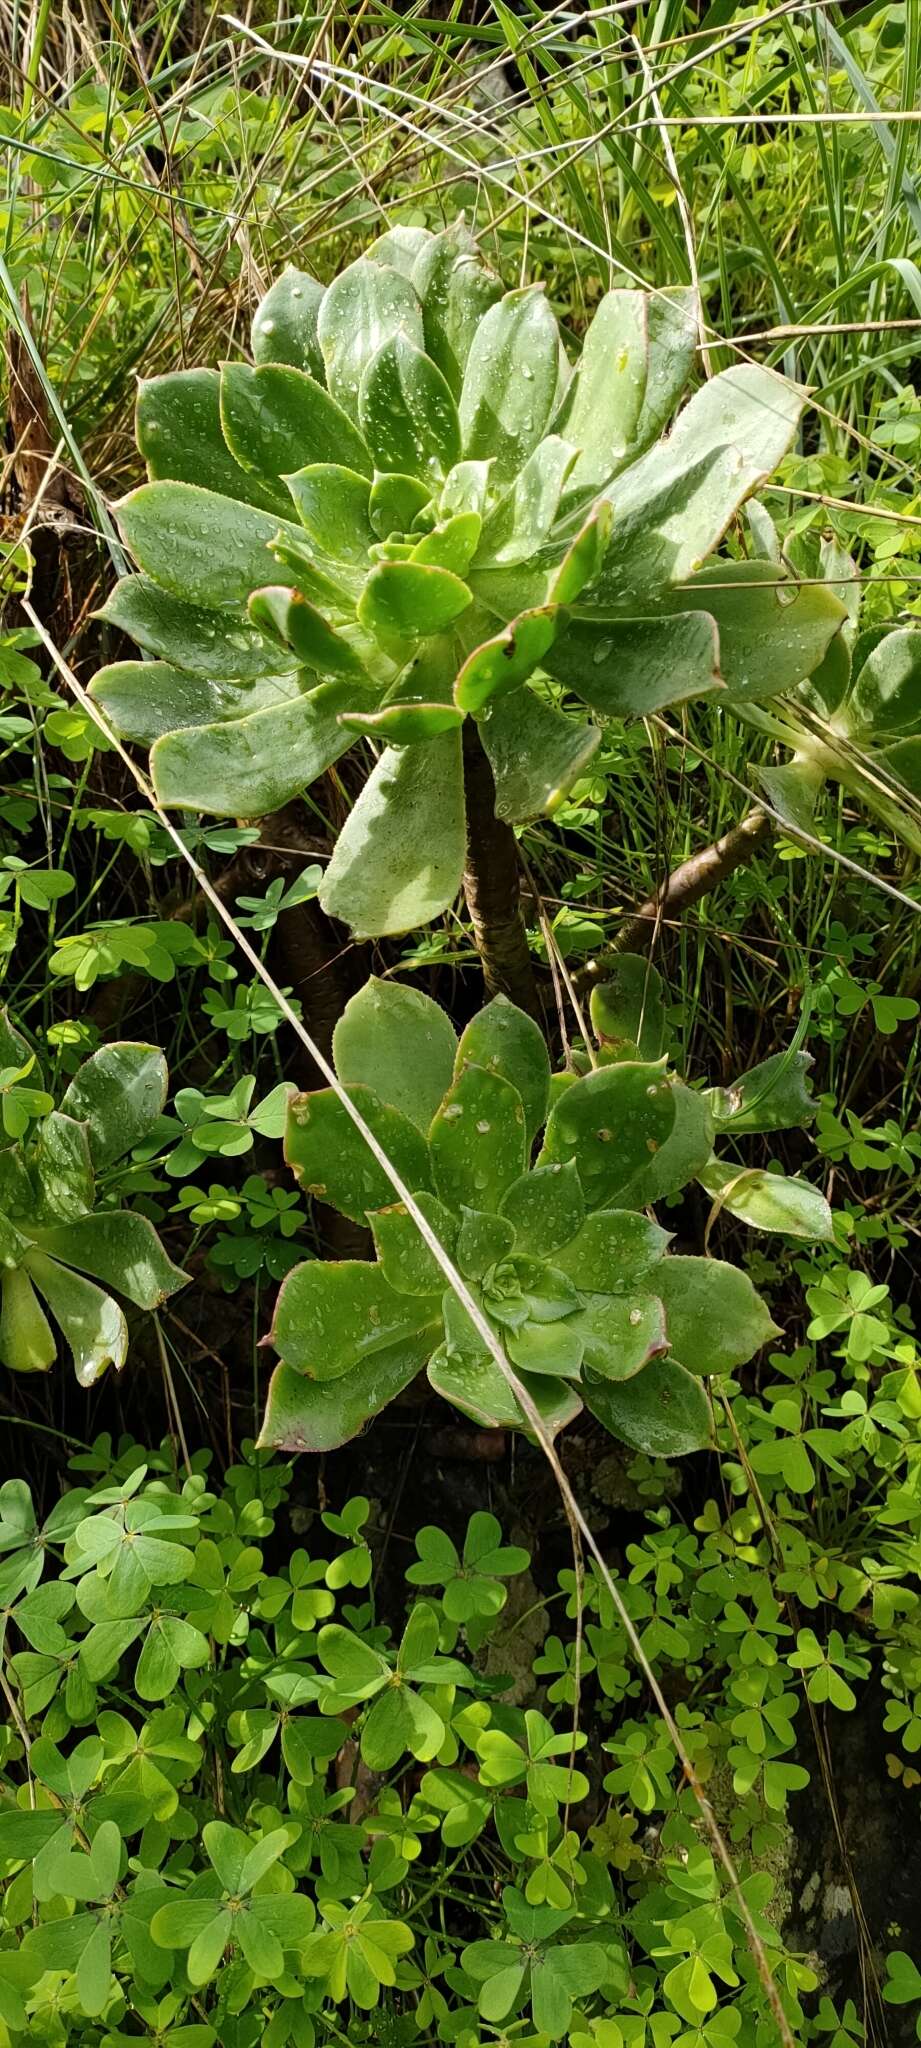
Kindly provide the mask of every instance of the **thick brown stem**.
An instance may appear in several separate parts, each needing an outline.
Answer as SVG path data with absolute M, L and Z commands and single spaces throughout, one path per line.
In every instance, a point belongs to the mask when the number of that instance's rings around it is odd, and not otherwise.
M 504 994 L 532 1016 L 540 1017 L 534 972 L 521 908 L 517 843 L 511 827 L 496 817 L 494 776 L 474 721 L 468 718 L 464 727 L 464 771 L 467 823 L 467 855 L 463 885 L 488 995 Z
M 615 958 L 626 952 L 648 951 L 660 924 L 673 921 L 742 865 L 748 863 L 770 836 L 773 820 L 757 806 L 738 825 L 720 839 L 691 857 L 674 872 L 657 896 L 647 899 L 623 925 L 612 943 L 602 954 L 586 963 L 575 978 L 578 991 L 589 988 L 604 978 Z

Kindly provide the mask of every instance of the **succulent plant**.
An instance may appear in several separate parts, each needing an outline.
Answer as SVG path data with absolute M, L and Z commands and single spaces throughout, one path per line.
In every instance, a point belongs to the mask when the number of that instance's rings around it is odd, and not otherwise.
M 590 1003 L 598 1050 L 590 1071 L 552 1076 L 544 1039 L 535 1022 L 500 995 L 474 1018 L 459 1038 L 439 1005 L 411 987 L 372 979 L 347 1006 L 333 1038 L 337 1075 L 451 1256 L 553 1434 L 586 1407 L 617 1437 L 650 1453 L 677 1454 L 707 1445 L 711 1427 L 705 1377 L 743 1365 L 777 1330 L 746 1273 L 717 1258 L 675 1255 L 651 1207 L 697 1178 L 718 1203 L 754 1226 L 806 1237 L 830 1235 L 831 1215 L 821 1195 L 805 1183 L 751 1170 L 713 1154 L 716 1133 L 738 1136 L 807 1121 L 812 1111 L 804 1080 L 809 1058 L 795 1052 L 768 1062 L 728 1090 L 695 1091 L 667 1067 L 662 991 L 648 962 L 625 956 L 614 982 L 594 989 Z M 519 1405 L 423 1239 L 332 1087 L 292 1098 L 285 1153 L 305 1189 L 373 1232 L 376 1261 L 307 1262 L 293 1269 L 280 1290 L 270 1340 L 282 1360 L 273 1373 L 260 1442 L 284 1450 L 327 1450 L 347 1440 L 426 1368 L 432 1388 L 482 1427 L 525 1427 Z
M 846 617 L 818 669 L 798 686 L 785 703 L 766 712 L 750 707 L 749 720 L 793 751 L 790 762 L 756 771 L 775 810 L 789 825 L 811 831 L 823 787 L 829 780 L 843 785 L 916 853 L 921 853 L 921 626 L 878 624 L 860 630 L 863 587 L 855 560 L 833 541 L 821 544 L 817 567 L 846 606 Z
M 154 785 L 164 805 L 257 818 L 298 794 L 360 737 L 379 745 L 375 766 L 338 840 L 319 895 L 322 906 L 364 936 L 406 931 L 442 912 L 458 892 L 466 855 L 462 723 L 473 719 L 493 772 L 496 817 L 517 824 L 553 808 L 588 764 L 601 734 L 589 717 L 630 719 L 697 695 L 746 702 L 795 685 L 818 665 L 844 614 L 837 597 L 769 562 L 709 561 L 742 503 L 773 469 L 793 439 L 804 398 L 791 384 L 756 364 L 731 367 L 698 390 L 663 440 L 695 359 L 696 305 L 691 292 L 615 289 L 603 297 L 574 364 L 540 285 L 504 292 L 460 222 L 440 234 L 394 227 L 324 289 L 308 274 L 289 269 L 273 284 L 252 322 L 253 359 L 155 377 L 140 386 L 136 428 L 151 479 L 120 502 L 120 528 L 141 572 L 118 583 L 102 616 L 135 639 L 149 659 L 114 663 L 97 674 L 92 691 L 124 736 L 150 745 Z
M 118 1041 L 91 1055 L 73 1076 L 56 1108 L 27 1041 L 0 1010 L 0 1095 L 4 1108 L 4 1134 L 0 1139 L 0 1362 L 18 1372 L 47 1371 L 57 1356 L 57 1340 L 44 1309 L 48 1310 L 72 1355 L 79 1384 L 91 1387 L 109 1365 L 122 1367 L 128 1347 L 127 1320 L 108 1287 L 143 1309 L 152 1309 L 186 1283 L 187 1276 L 170 1262 L 151 1223 L 141 1215 L 98 1201 L 96 1179 L 153 1128 L 164 1104 L 167 1081 L 166 1062 L 155 1046 Z

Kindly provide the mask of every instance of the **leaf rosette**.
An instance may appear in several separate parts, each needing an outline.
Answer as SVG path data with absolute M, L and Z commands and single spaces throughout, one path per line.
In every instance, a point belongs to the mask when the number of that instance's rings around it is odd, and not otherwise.
M 646 961 L 625 956 L 615 981 L 593 991 L 592 1020 L 600 1049 L 591 1070 L 554 1076 L 538 1025 L 501 996 L 472 1019 L 459 1040 L 441 1007 L 413 988 L 373 979 L 349 1002 L 333 1038 L 338 1079 L 393 1163 L 473 1296 L 552 1435 L 587 1407 L 616 1437 L 649 1453 L 676 1455 L 707 1446 L 712 1432 L 706 1376 L 733 1373 L 779 1332 L 747 1274 L 719 1258 L 675 1255 L 652 1207 L 696 1179 L 721 1208 L 753 1227 L 811 1239 L 831 1235 L 831 1213 L 809 1184 L 739 1165 L 713 1150 L 720 1132 L 729 1140 L 805 1122 L 812 1113 L 803 1054 L 780 1055 L 727 1090 L 695 1091 L 670 1069 L 665 1055 L 665 1011 L 657 976 Z M 302 1263 L 283 1282 L 269 1340 L 281 1357 L 270 1386 L 260 1444 L 290 1451 L 328 1451 L 354 1436 L 425 1368 L 431 1387 L 482 1428 L 527 1428 L 517 1400 L 410 1215 L 365 1144 L 336 1089 L 295 1096 L 289 1107 L 285 1153 L 306 1191 L 372 1230 L 376 1260 Z
M 120 527 L 141 572 L 118 583 L 102 616 L 134 639 L 146 658 L 104 667 L 91 689 L 121 735 L 147 745 L 160 802 L 200 812 L 259 818 L 297 795 L 362 737 L 381 743 L 374 768 L 338 840 L 319 894 L 322 906 L 362 936 L 408 931 L 440 914 L 458 893 L 466 848 L 461 725 L 474 718 L 495 779 L 497 816 L 515 825 L 554 809 L 594 756 L 603 720 L 645 717 L 672 703 L 719 693 L 723 703 L 763 698 L 798 683 L 820 663 L 845 613 L 831 591 L 766 562 L 708 561 L 744 500 L 768 477 L 793 440 L 804 399 L 794 387 L 759 365 L 734 365 L 696 392 L 664 438 L 695 361 L 696 301 L 689 291 L 612 290 L 602 300 L 574 363 L 541 285 L 504 292 L 462 223 L 443 232 L 393 228 L 323 289 L 306 272 L 285 271 L 256 310 L 251 361 L 171 373 L 141 384 L 136 429 L 150 479 L 120 502 Z

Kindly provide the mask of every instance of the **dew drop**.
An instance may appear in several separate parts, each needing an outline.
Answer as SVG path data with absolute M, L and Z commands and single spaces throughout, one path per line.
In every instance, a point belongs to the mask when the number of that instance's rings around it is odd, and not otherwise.
M 271 335 L 275 330 L 275 323 L 271 318 L 267 318 L 261 323 L 262 327 L 262 332 L 267 335 Z
M 478 1121 L 476 1127 L 478 1132 L 482 1134 L 488 1133 L 491 1127 L 489 1122 L 484 1119 Z
M 612 642 L 608 639 L 601 640 L 594 650 L 592 658 L 594 665 L 601 665 L 609 656 L 612 650 Z

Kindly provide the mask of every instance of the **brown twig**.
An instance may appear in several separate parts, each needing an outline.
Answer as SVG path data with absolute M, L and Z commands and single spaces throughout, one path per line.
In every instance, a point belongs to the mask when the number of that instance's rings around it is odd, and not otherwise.
M 578 991 L 589 989 L 605 977 L 616 957 L 628 952 L 642 952 L 650 949 L 663 922 L 672 922 L 742 865 L 747 864 L 770 836 L 773 820 L 757 806 L 736 827 L 706 848 L 693 855 L 670 875 L 662 890 L 645 901 L 621 927 L 614 940 L 596 957 L 588 961 L 574 979 Z

